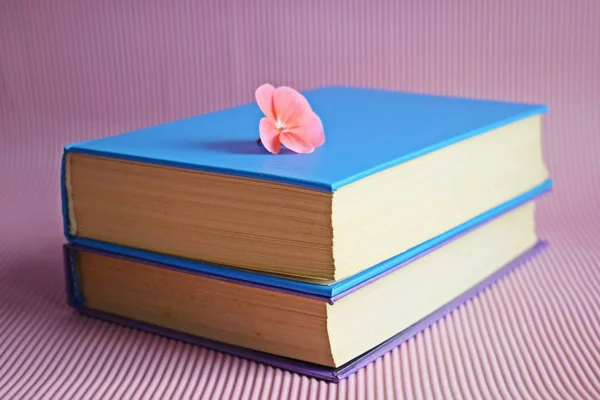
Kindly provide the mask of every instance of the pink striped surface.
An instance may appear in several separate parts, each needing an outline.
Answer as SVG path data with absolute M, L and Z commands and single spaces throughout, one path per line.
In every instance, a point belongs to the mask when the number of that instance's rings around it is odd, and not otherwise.
M 600 399 L 600 219 L 600 76 L 600 1 L 505 0 L 501 2 L 421 0 L 274 1 L 142 1 L 0 0 L 0 399 L 167 398 L 251 398 L 378 399 L 382 398 L 467 399 Z M 250 101 L 255 87 L 267 81 L 301 89 L 335 83 L 499 99 L 548 103 L 552 109 L 545 121 L 544 149 L 555 183 L 555 193 L 539 202 L 539 234 L 551 242 L 550 249 L 429 329 L 339 384 L 328 384 L 178 342 L 74 315 L 66 306 L 60 259 L 62 242 L 58 185 L 61 147 L 68 142 L 102 136 Z

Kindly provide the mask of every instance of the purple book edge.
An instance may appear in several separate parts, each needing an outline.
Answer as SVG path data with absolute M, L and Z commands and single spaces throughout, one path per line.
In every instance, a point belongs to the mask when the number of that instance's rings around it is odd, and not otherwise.
M 73 254 L 68 248 L 64 248 L 65 262 L 65 273 L 67 297 L 69 305 L 84 315 L 167 337 L 268 365 L 315 378 L 331 382 L 339 382 L 355 372 L 369 364 L 433 324 L 505 276 L 537 254 L 549 244 L 545 241 L 540 241 L 530 249 L 464 293 L 413 325 L 376 347 L 344 365 L 337 368 L 333 368 L 312 364 L 223 343 L 187 334 L 133 320 L 123 317 L 93 310 L 83 307 L 83 300 L 78 295 L 77 281 L 72 278 L 76 276 Z

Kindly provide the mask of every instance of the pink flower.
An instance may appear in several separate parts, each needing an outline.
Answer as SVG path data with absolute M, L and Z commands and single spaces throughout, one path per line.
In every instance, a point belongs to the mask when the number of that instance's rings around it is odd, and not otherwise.
M 279 154 L 282 144 L 289 149 L 297 153 L 310 153 L 323 144 L 325 140 L 323 126 L 319 117 L 314 113 L 305 97 L 295 90 L 289 87 L 283 86 L 276 88 L 269 84 L 263 84 L 256 90 L 255 95 L 258 106 L 265 115 L 260 121 L 259 128 L 261 142 L 270 153 Z

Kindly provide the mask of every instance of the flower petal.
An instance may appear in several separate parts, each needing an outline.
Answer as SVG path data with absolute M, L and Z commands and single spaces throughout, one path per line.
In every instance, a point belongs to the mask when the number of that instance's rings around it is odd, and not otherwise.
M 289 149 L 297 153 L 312 153 L 314 150 L 314 146 L 309 143 L 303 138 L 298 135 L 285 131 L 281 133 L 279 138 L 282 144 L 283 144 Z
M 290 87 L 283 86 L 276 88 L 273 97 L 273 108 L 276 120 L 280 122 L 284 125 L 290 128 L 304 124 L 310 116 L 312 110 L 306 98 L 298 92 Z
M 273 97 L 275 90 L 274 86 L 267 84 L 262 84 L 255 92 L 255 96 L 257 103 L 259 107 L 266 117 L 270 119 L 275 120 L 275 115 L 273 109 Z
M 274 154 L 278 154 L 280 152 L 281 146 L 280 136 L 278 130 L 277 130 L 273 121 L 265 117 L 260 120 L 259 126 L 260 138 L 262 143 L 266 149 L 270 152 Z
M 314 147 L 318 147 L 322 145 L 325 141 L 324 131 L 323 126 L 321 120 L 316 113 L 312 112 L 311 117 L 307 122 L 302 125 L 286 130 L 293 134 L 301 137 L 305 141 L 309 143 Z

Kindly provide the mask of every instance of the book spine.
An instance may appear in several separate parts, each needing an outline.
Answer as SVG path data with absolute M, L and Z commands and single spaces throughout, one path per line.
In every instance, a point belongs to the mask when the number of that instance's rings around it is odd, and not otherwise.
M 78 308 L 82 306 L 84 301 L 77 272 L 76 257 L 75 251 L 65 244 L 63 247 L 64 272 L 65 280 L 65 286 L 67 302 L 71 307 Z
M 73 238 L 70 233 L 69 208 L 69 200 L 66 181 L 67 167 L 67 149 L 65 148 L 62 155 L 61 164 L 60 180 L 61 200 L 62 213 L 63 227 L 63 234 L 67 241 L 71 241 Z

